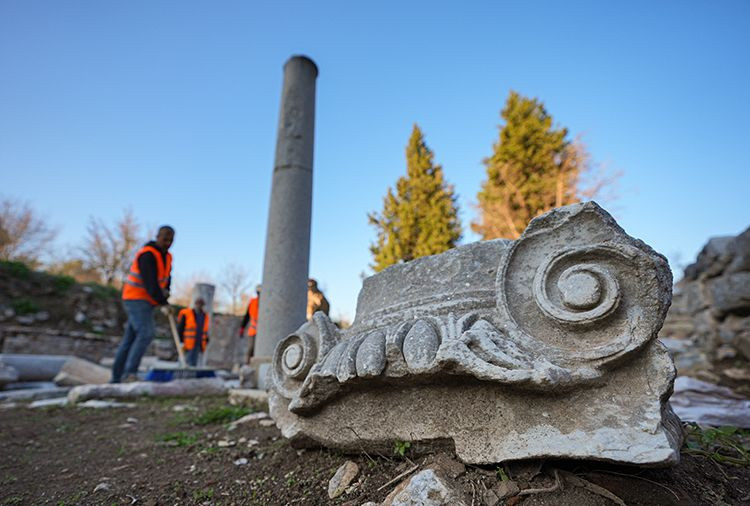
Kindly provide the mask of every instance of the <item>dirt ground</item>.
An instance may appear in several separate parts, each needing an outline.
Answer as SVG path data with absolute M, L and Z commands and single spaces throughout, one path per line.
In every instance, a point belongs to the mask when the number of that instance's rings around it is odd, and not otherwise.
M 0 505 L 29 504 L 179 505 L 286 504 L 316 505 L 321 504 L 360 505 L 367 501 L 382 501 L 398 482 L 383 487 L 401 473 L 446 456 L 417 456 L 406 450 L 405 455 L 346 455 L 322 449 L 304 450 L 292 448 L 275 427 L 249 421 L 230 431 L 229 422 L 252 410 L 229 406 L 224 398 L 140 400 L 135 407 L 102 409 L 61 407 L 30 409 L 22 406 L 0 410 Z M 502 466 L 469 466 L 456 478 L 473 504 L 481 505 L 484 494 L 502 480 L 513 479 L 521 489 L 555 489 L 510 498 L 505 504 L 540 505 L 598 505 L 617 504 L 616 498 L 629 505 L 666 504 L 750 504 L 750 467 L 718 462 L 694 444 L 692 450 L 684 449 L 681 465 L 673 469 L 642 469 L 594 463 L 568 462 L 534 462 Z M 335 500 L 328 499 L 327 484 L 339 466 L 351 459 L 361 468 L 356 487 Z M 607 491 L 617 497 L 607 499 Z

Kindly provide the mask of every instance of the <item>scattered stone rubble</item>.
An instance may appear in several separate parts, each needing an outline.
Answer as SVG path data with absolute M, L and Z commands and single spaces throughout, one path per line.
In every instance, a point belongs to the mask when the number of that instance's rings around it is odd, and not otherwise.
M 668 465 L 678 462 L 682 429 L 667 402 L 674 378 L 674 366 L 664 347 L 655 340 L 670 304 L 672 279 L 665 259 L 642 242 L 629 237 L 603 209 L 592 202 L 563 207 L 534 219 L 518 241 L 497 240 L 475 243 L 389 268 L 365 280 L 359 299 L 355 321 L 349 329 L 340 332 L 322 312 L 277 345 L 271 367 L 270 412 L 284 435 L 300 444 L 311 443 L 352 450 L 389 449 L 397 439 L 427 446 L 452 443 L 459 458 L 466 463 L 490 463 L 529 458 L 583 458 L 646 465 Z

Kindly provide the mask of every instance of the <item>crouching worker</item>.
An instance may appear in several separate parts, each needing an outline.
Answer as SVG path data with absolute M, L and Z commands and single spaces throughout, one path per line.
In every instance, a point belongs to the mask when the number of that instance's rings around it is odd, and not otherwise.
M 187 364 L 191 366 L 197 366 L 200 358 L 200 354 L 205 352 L 209 339 L 209 316 L 204 311 L 205 302 L 201 297 L 195 300 L 193 309 L 186 308 L 181 310 L 178 315 L 178 332 L 185 351 Z

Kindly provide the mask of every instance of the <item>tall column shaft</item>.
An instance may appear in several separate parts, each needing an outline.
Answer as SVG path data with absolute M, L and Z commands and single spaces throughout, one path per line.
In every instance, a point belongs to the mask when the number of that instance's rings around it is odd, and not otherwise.
M 202 298 L 205 304 L 204 311 L 211 316 L 213 315 L 213 302 L 215 291 L 215 286 L 207 283 L 196 283 L 193 288 L 190 307 L 194 307 L 195 302 L 198 298 Z
M 276 344 L 305 321 L 312 203 L 312 181 L 315 103 L 315 88 L 318 71 L 313 61 L 303 56 L 294 56 L 284 65 L 284 76 L 267 231 L 255 353 L 258 358 L 272 356 Z

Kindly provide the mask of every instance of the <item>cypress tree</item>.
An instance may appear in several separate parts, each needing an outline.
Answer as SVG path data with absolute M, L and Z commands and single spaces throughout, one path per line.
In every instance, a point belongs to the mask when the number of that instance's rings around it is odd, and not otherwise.
M 368 214 L 369 223 L 376 228 L 377 236 L 376 241 L 369 247 L 373 257 L 372 269 L 377 272 L 393 264 L 412 260 L 419 257 L 440 253 L 456 246 L 461 236 L 461 228 L 453 187 L 445 182 L 441 165 L 434 164 L 434 154 L 425 143 L 423 134 L 415 123 L 406 149 L 407 175 L 399 178 L 394 189 L 388 188 L 383 204 L 382 214 L 372 213 Z
M 471 224 L 472 229 L 486 239 L 502 237 L 517 239 L 531 219 L 553 208 L 579 201 L 578 188 L 581 172 L 587 167 L 588 156 L 582 144 L 569 142 L 567 129 L 553 126 L 553 119 L 540 101 L 522 96 L 512 90 L 500 115 L 506 123 L 500 129 L 499 141 L 495 144 L 492 156 L 484 160 L 487 176 L 478 195 L 479 219 Z

